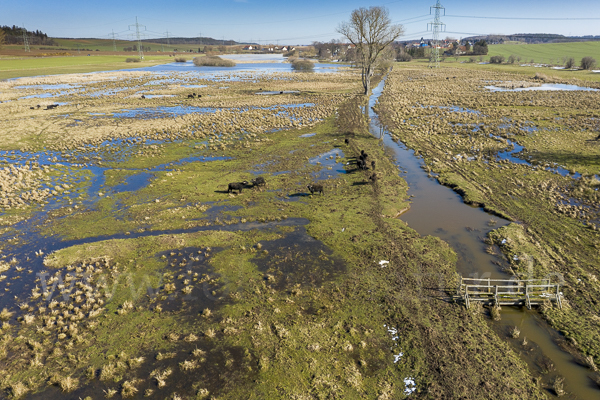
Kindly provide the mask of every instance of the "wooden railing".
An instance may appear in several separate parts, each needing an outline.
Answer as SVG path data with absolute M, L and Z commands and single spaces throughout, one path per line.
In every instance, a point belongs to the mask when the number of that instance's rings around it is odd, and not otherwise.
M 481 302 L 485 304 L 500 306 L 501 305 L 524 305 L 529 309 L 535 305 L 540 305 L 547 301 L 554 302 L 562 309 L 560 284 L 552 284 L 548 279 L 518 280 L 508 280 L 484 278 L 461 278 L 457 291 L 457 296 L 464 301 L 467 308 L 470 307 L 471 302 Z

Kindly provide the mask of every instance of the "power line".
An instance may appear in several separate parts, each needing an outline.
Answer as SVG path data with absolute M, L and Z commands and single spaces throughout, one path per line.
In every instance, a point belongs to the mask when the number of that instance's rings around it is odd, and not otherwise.
M 573 21 L 582 20 L 600 20 L 600 17 L 586 17 L 582 18 L 578 17 L 572 18 L 568 17 L 562 18 L 556 18 L 534 17 L 499 17 L 477 16 L 472 16 L 450 15 L 444 15 L 447 17 L 459 18 L 478 19 L 486 19 L 509 20 L 529 20 L 552 21 L 562 21 L 575 20 Z

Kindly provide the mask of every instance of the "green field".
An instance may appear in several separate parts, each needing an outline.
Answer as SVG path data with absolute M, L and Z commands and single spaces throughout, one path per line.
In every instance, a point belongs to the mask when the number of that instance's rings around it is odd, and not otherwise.
M 125 58 L 132 57 L 136 57 L 138 53 L 132 53 L 132 56 L 103 56 L 105 55 L 51 57 L 8 59 L 3 59 L 0 65 L 0 80 L 18 77 L 44 75 L 49 75 L 69 73 L 80 73 L 109 70 L 144 67 L 171 62 L 173 58 L 166 56 L 148 56 L 143 62 L 127 63 Z
M 58 44 L 57 48 L 67 48 L 75 51 L 77 48 L 84 49 L 113 52 L 114 48 L 112 39 L 71 39 L 57 38 L 53 40 Z M 148 43 L 144 42 L 143 46 L 152 48 L 150 51 L 162 51 L 187 50 L 192 49 L 197 51 L 197 45 L 163 45 L 159 43 Z M 134 41 L 120 40 L 116 40 L 115 43 L 117 51 L 121 52 L 126 47 L 131 47 L 137 43 Z
M 507 58 L 512 54 L 522 59 L 521 62 L 529 62 L 533 59 L 535 63 L 545 63 L 563 65 L 563 57 L 573 57 L 578 65 L 583 57 L 590 56 L 600 61 L 600 42 L 573 42 L 571 43 L 526 44 L 511 44 L 489 45 L 489 50 L 488 57 L 497 55 L 501 55 Z

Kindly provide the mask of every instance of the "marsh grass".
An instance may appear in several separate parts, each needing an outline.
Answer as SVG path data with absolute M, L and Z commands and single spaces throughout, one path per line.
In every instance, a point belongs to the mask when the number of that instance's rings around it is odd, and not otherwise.
M 202 57 L 195 57 L 193 60 L 194 65 L 199 67 L 203 66 L 218 67 L 233 67 L 237 64 L 234 61 L 216 56 L 204 56 Z
M 556 395 L 556 396 L 561 397 L 563 396 L 567 393 L 564 389 L 564 378 L 560 377 L 556 377 L 553 382 L 553 389 Z
M 295 59 L 291 61 L 292 69 L 296 71 L 306 72 L 310 72 L 314 70 L 314 64 L 312 61 L 304 59 Z
M 501 307 L 493 305 L 491 306 L 490 307 L 490 314 L 491 318 L 495 321 L 500 321 L 501 319 L 501 311 L 500 313 Z

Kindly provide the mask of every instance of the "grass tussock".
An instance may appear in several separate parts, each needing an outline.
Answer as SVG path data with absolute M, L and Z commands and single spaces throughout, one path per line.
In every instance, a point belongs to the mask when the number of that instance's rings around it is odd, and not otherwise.
M 314 70 L 314 63 L 311 61 L 304 59 L 293 59 L 291 62 L 292 67 L 295 71 L 310 72 Z
M 141 59 L 133 57 L 130 57 L 126 58 L 125 62 L 130 63 L 137 63 L 141 62 Z
M 187 59 L 183 57 L 176 57 L 175 60 L 175 62 L 183 63 L 187 62 Z
M 193 60 L 194 65 L 200 67 L 200 66 L 223 67 L 233 67 L 237 64 L 233 61 L 216 56 L 205 56 L 203 57 L 195 57 Z

